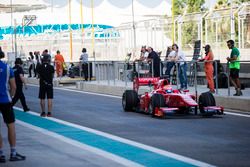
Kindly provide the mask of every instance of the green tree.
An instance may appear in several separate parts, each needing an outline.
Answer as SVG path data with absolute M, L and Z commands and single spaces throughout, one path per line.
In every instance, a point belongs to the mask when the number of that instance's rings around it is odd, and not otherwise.
M 174 0 L 174 6 L 173 4 L 174 8 L 174 13 L 175 17 L 177 15 L 181 15 L 185 12 L 184 11 L 186 4 L 187 0 Z
M 245 2 L 249 2 L 249 0 L 218 0 L 214 8 L 217 9 L 230 8 L 232 2 L 234 5 L 232 6 L 239 5 Z M 222 22 L 228 22 L 229 26 L 226 28 L 220 30 L 222 34 L 227 34 L 229 30 L 230 25 L 230 21 L 227 19 L 228 20 L 223 19 Z M 238 39 L 238 33 L 239 35 L 238 28 L 238 18 L 236 14 L 235 19 L 235 26 L 236 38 L 236 42 Z M 246 32 L 248 34 L 250 34 L 250 25 L 247 21 L 247 25 L 245 25 L 246 27 L 245 26 Z M 225 37 L 225 35 L 221 37 L 224 39 Z M 226 39 L 231 38 L 227 36 Z M 247 16 L 249 20 L 250 17 L 248 16 Z M 246 35 L 247 38 L 248 35 Z
M 187 11 L 187 13 L 200 12 L 205 8 L 203 7 L 205 2 L 205 0 L 188 0 L 187 3 L 187 8 L 188 6 Z
M 196 22 L 190 21 L 190 22 L 183 24 L 182 29 L 182 44 L 184 44 L 183 46 L 190 44 L 192 45 L 197 38 L 198 32 L 197 24 Z M 186 3 L 187 11 L 185 12 L 190 13 L 200 12 L 204 10 L 204 6 L 205 0 L 187 0 Z
M 205 0 L 174 0 L 173 9 L 173 11 L 176 18 L 179 15 L 183 15 L 185 11 L 185 13 L 202 12 L 200 11 L 204 10 L 204 6 Z M 190 22 L 191 23 L 186 23 L 182 30 L 182 43 L 186 44 L 193 43 L 193 42 L 197 37 L 197 30 L 196 23 Z M 176 25 L 176 33 L 178 27 Z
M 230 6 L 231 4 L 231 0 L 217 0 L 216 4 L 214 8 L 216 9 L 220 9 L 225 8 Z M 249 2 L 249 0 L 232 0 L 233 3 L 236 4 L 240 4 L 245 2 Z

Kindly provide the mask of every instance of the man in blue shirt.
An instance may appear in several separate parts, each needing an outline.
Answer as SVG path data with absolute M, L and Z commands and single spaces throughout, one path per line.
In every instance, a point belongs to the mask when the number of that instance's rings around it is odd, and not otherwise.
M 16 161 L 25 160 L 25 156 L 19 155 L 16 151 L 16 142 L 15 123 L 15 117 L 14 112 L 12 106 L 12 98 L 10 98 L 14 96 L 16 90 L 16 86 L 14 76 L 14 74 L 12 70 L 8 65 L 1 61 L 2 58 L 4 58 L 4 52 L 3 52 L 0 47 L 0 111 L 2 114 L 5 123 L 6 123 L 8 130 L 8 139 L 10 146 L 11 152 L 9 161 Z M 3 142 L 1 134 L 0 135 L 0 163 L 4 163 L 6 160 L 2 150 Z M 10 91 L 8 87 L 8 85 L 10 87 Z

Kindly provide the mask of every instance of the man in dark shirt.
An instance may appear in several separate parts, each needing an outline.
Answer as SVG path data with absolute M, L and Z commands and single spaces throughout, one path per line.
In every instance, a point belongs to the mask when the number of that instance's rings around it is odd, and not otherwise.
M 23 107 L 24 112 L 25 112 L 29 111 L 29 107 L 28 109 L 25 98 L 23 91 L 23 86 L 24 84 L 26 90 L 27 88 L 24 76 L 24 74 L 22 66 L 22 62 L 21 58 L 16 58 L 15 63 L 15 65 L 13 69 L 15 78 L 16 86 L 17 89 L 16 90 L 14 98 L 12 100 L 12 106 L 13 104 L 13 107 L 20 98 L 21 103 Z
M 46 116 L 45 109 L 45 99 L 47 96 L 48 104 L 48 109 L 47 116 L 49 117 L 53 116 L 51 114 L 52 108 L 53 90 L 53 79 L 54 73 L 55 71 L 53 66 L 51 65 L 50 64 L 50 55 L 46 54 L 43 55 L 42 64 L 37 68 L 37 72 L 39 75 L 40 79 L 39 86 L 40 84 L 39 90 L 39 94 L 41 109 L 41 116 L 44 117 Z
M 149 51 L 148 60 L 152 62 L 153 62 L 153 76 L 156 77 L 160 77 L 160 63 L 161 61 L 158 55 L 153 49 L 152 47 L 148 47 L 148 53 Z M 152 74 L 152 64 L 150 64 L 150 71 Z

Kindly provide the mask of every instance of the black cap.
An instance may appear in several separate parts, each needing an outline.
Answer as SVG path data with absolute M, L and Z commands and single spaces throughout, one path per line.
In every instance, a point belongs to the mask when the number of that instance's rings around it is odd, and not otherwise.
M 22 65 L 23 63 L 24 62 L 20 59 L 22 58 L 16 58 L 15 63 L 16 64 Z
M 42 63 L 49 63 L 51 60 L 51 56 L 48 54 L 43 54 L 42 57 Z

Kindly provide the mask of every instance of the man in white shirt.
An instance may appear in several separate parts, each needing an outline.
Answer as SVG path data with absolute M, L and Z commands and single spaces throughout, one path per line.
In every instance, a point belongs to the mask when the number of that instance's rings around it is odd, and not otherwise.
M 175 64 L 176 52 L 173 50 L 171 50 L 166 59 L 167 61 L 167 68 L 165 72 L 165 74 L 169 79 L 170 77 L 170 73 L 172 69 Z
M 173 44 L 172 47 L 176 54 L 176 56 L 175 60 L 178 61 L 178 73 L 181 86 L 182 91 L 183 90 L 187 89 L 187 75 L 186 73 L 187 69 L 187 65 L 185 61 L 186 61 L 186 57 L 184 53 L 185 52 L 180 51 L 178 46 L 177 44 Z
M 146 61 L 148 57 L 149 53 L 147 49 L 146 50 L 146 46 L 142 46 L 141 51 L 140 60 L 144 61 L 145 60 Z
M 82 53 L 80 57 L 80 60 L 82 64 L 82 70 L 84 74 L 85 81 L 88 81 L 88 70 L 89 72 L 88 67 L 88 56 L 86 48 L 83 48 L 82 51 Z M 91 80 L 91 75 L 89 79 Z

